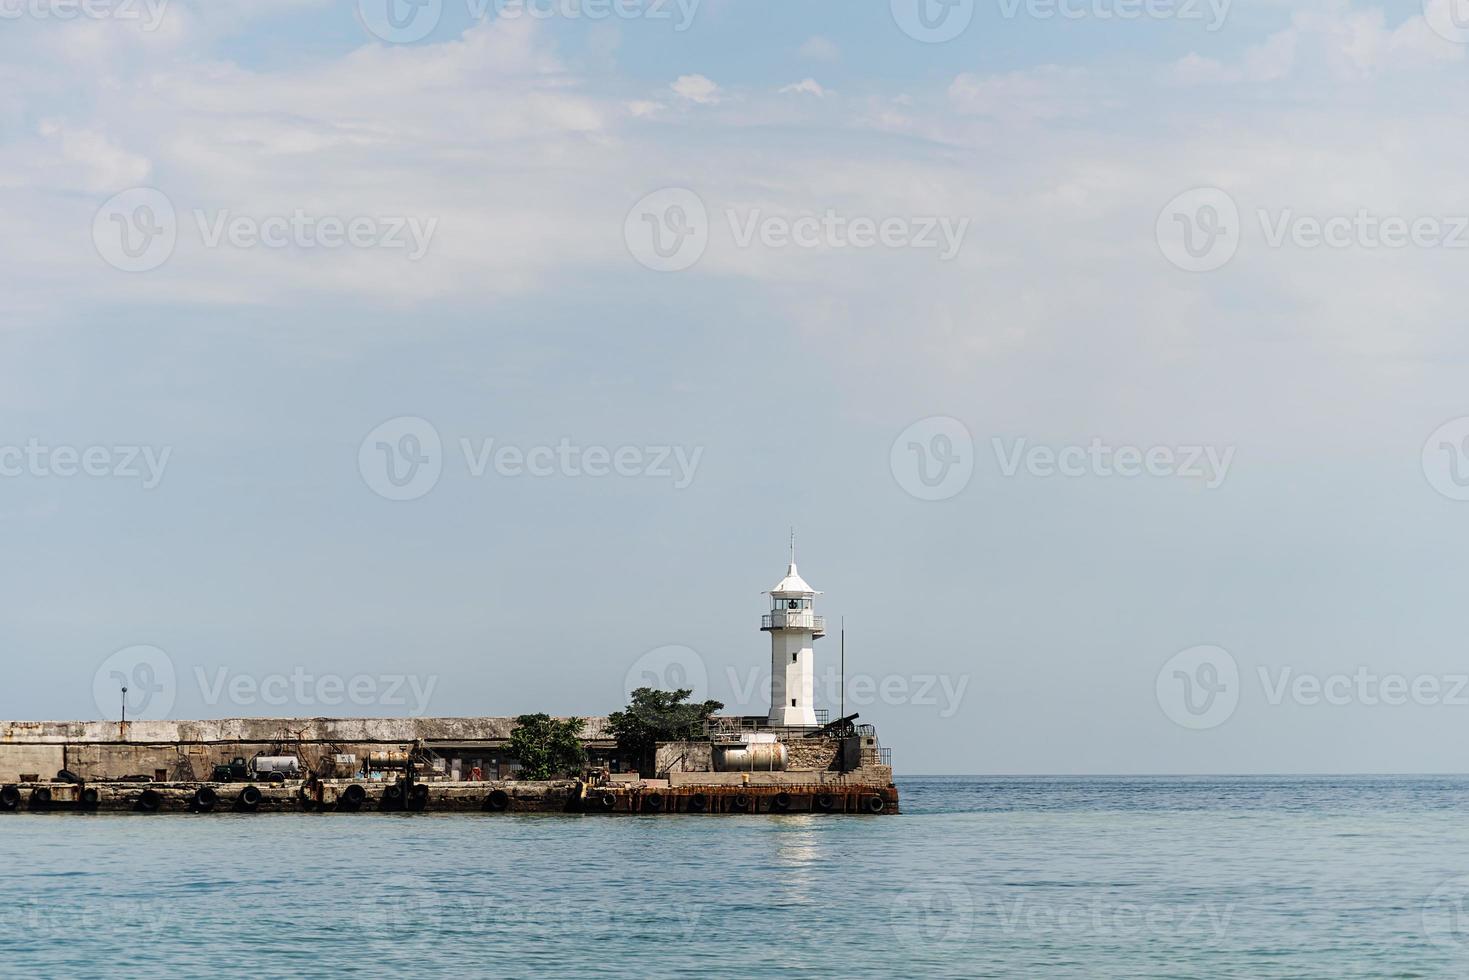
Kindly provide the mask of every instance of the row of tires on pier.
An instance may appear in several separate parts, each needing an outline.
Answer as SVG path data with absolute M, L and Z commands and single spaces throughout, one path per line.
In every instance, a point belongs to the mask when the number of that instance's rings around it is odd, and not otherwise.
M 74 792 L 68 791 L 62 799 L 48 786 L 37 786 L 26 791 L 15 785 L 0 786 L 0 812 L 68 810 L 92 812 L 102 809 L 157 813 L 176 805 L 196 814 L 226 811 L 250 813 L 282 803 L 289 805 L 291 801 L 267 796 L 258 785 L 247 785 L 237 791 L 222 791 L 208 785 L 200 785 L 189 794 L 168 793 L 148 787 L 132 793 L 102 795 L 96 786 L 81 786 Z M 294 804 L 304 811 L 321 810 L 357 811 L 372 802 L 381 810 L 426 810 L 430 787 L 420 783 L 408 786 L 393 784 L 385 787 L 378 800 L 370 802 L 366 787 L 350 784 L 332 803 L 322 803 L 306 784 L 295 795 Z M 510 799 L 502 790 L 494 790 L 485 800 L 484 809 L 493 811 L 509 809 Z
M 91 812 L 102 808 L 103 798 L 100 790 L 93 786 L 79 786 L 74 794 L 68 793 L 67 799 L 57 799 L 50 786 L 37 786 L 26 792 L 16 785 L 0 786 L 0 812 L 13 812 L 23 809 L 42 811 L 60 808 Z M 199 786 L 188 799 L 187 808 L 194 812 L 212 812 L 217 809 L 227 808 L 243 812 L 253 812 L 259 809 L 265 798 L 260 788 L 250 785 L 226 798 L 210 786 Z M 132 796 L 130 809 L 148 813 L 158 812 L 165 808 L 166 795 L 155 789 L 145 788 Z
M 432 809 L 497 812 L 522 810 L 620 814 L 727 814 L 848 813 L 877 815 L 897 812 L 896 794 L 890 790 L 844 788 L 806 792 L 738 787 L 682 788 L 671 790 L 595 787 L 579 783 L 567 793 L 516 797 L 500 787 L 483 794 L 459 794 L 434 800 L 431 784 L 404 781 L 386 784 L 374 799 L 362 783 L 327 789 L 321 783 L 304 783 L 291 795 L 265 792 L 253 783 L 237 790 L 204 784 L 189 788 L 123 790 L 110 785 L 106 794 L 94 785 L 67 787 L 61 799 L 45 784 L 28 789 L 14 785 L 0 786 L 0 812 L 69 810 L 74 811 L 123 810 L 146 813 L 181 810 L 196 813 L 230 812 L 251 813 L 264 809 L 315 812 L 422 812 Z

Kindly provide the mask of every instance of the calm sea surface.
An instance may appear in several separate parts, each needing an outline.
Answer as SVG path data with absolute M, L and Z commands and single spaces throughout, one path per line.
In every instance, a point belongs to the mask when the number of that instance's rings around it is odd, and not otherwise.
M 1469 898 L 1469 778 L 957 778 L 901 780 L 905 813 L 897 817 L 640 817 L 329 815 L 171 817 L 7 815 L 0 819 L 0 975 L 208 976 L 327 976 L 342 972 L 523 977 L 1181 976 L 1362 977 L 1469 976 Z

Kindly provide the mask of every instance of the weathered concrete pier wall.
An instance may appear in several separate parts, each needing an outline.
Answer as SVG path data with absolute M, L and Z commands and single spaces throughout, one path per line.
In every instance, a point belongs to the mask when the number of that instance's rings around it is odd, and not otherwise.
M 198 721 L 96 722 L 0 722 L 0 782 L 20 782 L 25 775 L 48 779 L 65 768 L 84 780 L 111 780 L 139 774 L 160 781 L 208 780 L 213 768 L 240 756 L 297 754 L 308 769 L 321 771 L 335 755 L 346 754 L 364 758 L 371 752 L 406 751 L 417 745 L 449 760 L 461 760 L 461 773 L 477 765 L 488 779 L 509 774 L 507 750 L 515 719 L 506 717 L 473 718 L 361 719 L 230 719 Z M 583 740 L 598 761 L 616 754 L 616 743 L 606 732 L 606 717 L 586 717 Z

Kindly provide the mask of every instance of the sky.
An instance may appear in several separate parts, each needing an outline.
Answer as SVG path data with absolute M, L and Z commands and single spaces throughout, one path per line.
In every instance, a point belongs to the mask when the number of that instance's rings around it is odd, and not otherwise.
M 1469 537 L 1469 410 L 1462 286 L 1469 249 L 1469 130 L 1463 124 L 1469 3 L 1241 0 L 582 0 L 209 0 L 0 0 L 0 541 L 1 718 L 116 718 L 127 683 L 131 717 L 606 714 L 640 683 L 678 684 L 752 715 L 768 710 L 769 645 L 758 624 L 796 528 L 799 564 L 831 626 L 816 648 L 819 703 L 840 710 L 838 622 L 846 620 L 846 708 L 875 724 L 900 773 L 1463 772 L 1469 701 L 1461 571 Z

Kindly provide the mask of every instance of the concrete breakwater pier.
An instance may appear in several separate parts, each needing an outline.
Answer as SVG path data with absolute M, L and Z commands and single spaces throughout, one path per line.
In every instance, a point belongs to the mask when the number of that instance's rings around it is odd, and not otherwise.
M 715 718 L 705 738 L 657 744 L 651 775 L 625 756 L 607 730 L 607 718 L 583 719 L 587 768 L 579 779 L 518 780 L 519 763 L 510 749 L 514 718 L 444 719 L 231 719 L 208 721 L 83 722 L 0 722 L 0 812 L 142 813 L 564 812 L 598 814 L 892 814 L 900 805 L 887 758 L 870 727 L 851 724 L 771 727 L 761 718 Z
M 0 722 L 0 812 L 184 812 L 563 812 L 621 814 L 897 813 L 899 802 L 888 751 L 879 746 L 875 729 L 850 715 L 831 722 L 815 705 L 814 642 L 826 635 L 826 619 L 813 611 L 817 592 L 798 573 L 793 530 L 787 574 L 769 591 L 770 606 L 759 622 L 771 645 L 770 711 L 760 716 L 725 716 L 720 701 L 685 704 L 692 690 L 636 687 L 626 710 L 607 717 L 553 719 L 544 714 L 509 717 L 364 719 L 300 718 L 194 721 L 126 720 L 127 685 L 119 685 L 123 721 Z

